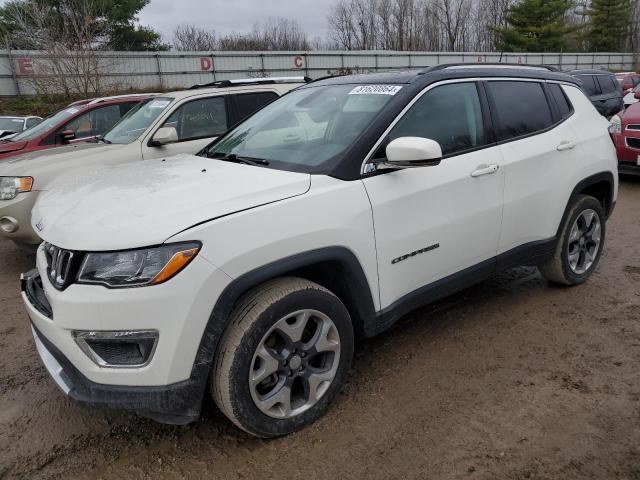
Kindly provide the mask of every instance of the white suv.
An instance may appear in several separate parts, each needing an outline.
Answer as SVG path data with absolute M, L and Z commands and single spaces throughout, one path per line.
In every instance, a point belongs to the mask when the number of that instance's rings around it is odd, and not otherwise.
M 184 423 L 197 419 L 205 394 L 209 391 L 222 411 L 239 427 L 262 438 L 287 434 L 315 420 L 324 412 L 344 382 L 354 351 L 354 340 L 381 333 L 410 310 L 468 286 L 512 265 L 537 265 L 548 280 L 567 285 L 583 283 L 595 269 L 604 246 L 605 223 L 617 196 L 616 158 L 605 119 L 599 115 L 572 77 L 540 68 L 442 66 L 423 71 L 340 77 L 311 83 L 280 98 L 214 142 L 198 156 L 186 155 L 118 167 L 42 194 L 32 216 L 46 242 L 38 250 L 37 269 L 23 275 L 22 288 L 38 351 L 52 376 L 67 395 L 81 403 L 134 410 L 163 422 Z
M 94 170 L 133 161 L 163 158 L 181 153 L 195 154 L 219 135 L 267 104 L 306 82 L 302 77 L 282 77 L 218 81 L 207 85 L 197 85 L 188 90 L 162 94 L 149 99 L 135 107 L 103 137 L 92 143 L 85 142 L 31 153 L 0 162 L 0 237 L 8 238 L 21 245 L 38 245 L 40 241 L 37 228 L 32 229 L 30 215 L 34 203 L 42 192 L 48 190 L 51 183 L 60 176 L 86 169 Z

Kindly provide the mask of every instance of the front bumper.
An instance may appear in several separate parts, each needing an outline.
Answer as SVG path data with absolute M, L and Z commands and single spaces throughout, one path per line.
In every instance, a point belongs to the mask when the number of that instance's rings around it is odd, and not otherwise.
M 33 191 L 26 193 L 21 193 L 11 200 L 0 200 L 0 218 L 9 217 L 17 222 L 17 229 L 13 233 L 8 233 L 0 229 L 0 237 L 8 238 L 16 242 L 36 245 L 41 243 L 41 239 L 31 226 L 31 211 L 37 199 L 39 192 Z
M 37 311 L 42 315 L 51 311 L 41 286 L 41 281 L 37 269 L 21 275 L 21 284 L 23 299 L 27 305 L 32 322 L 31 326 L 36 348 L 42 361 L 52 378 L 65 395 L 78 403 L 89 406 L 128 410 L 164 423 L 177 424 L 186 424 L 194 421 L 199 417 L 202 401 L 208 378 L 208 369 L 194 368 L 192 374 L 187 380 L 170 385 L 153 387 L 112 385 L 100 384 L 90 380 L 78 370 L 68 358 L 35 326 L 33 310 Z
M 37 259 L 38 268 L 21 276 L 22 297 L 33 328 L 35 342 L 43 362 L 62 391 L 73 400 L 86 405 L 129 410 L 166 423 L 185 424 L 198 418 L 206 389 L 213 355 L 212 351 L 203 340 L 203 333 L 208 323 L 217 291 L 226 285 L 228 278 L 204 259 L 194 259 L 186 270 L 164 284 L 153 287 L 125 289 L 108 289 L 102 286 L 72 285 L 63 291 L 57 291 L 42 272 L 46 272 L 46 261 L 41 247 Z M 158 345 L 149 363 L 139 367 L 110 368 L 97 363 L 85 353 L 75 341 L 74 334 L 79 331 L 137 331 L 151 328 L 159 332 Z

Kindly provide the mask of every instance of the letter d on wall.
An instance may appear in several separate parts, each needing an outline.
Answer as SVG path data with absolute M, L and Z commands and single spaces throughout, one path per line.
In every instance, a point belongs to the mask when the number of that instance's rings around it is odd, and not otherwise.
M 201 57 L 200 60 L 201 71 L 211 71 L 213 68 L 213 62 L 211 58 L 207 57 Z

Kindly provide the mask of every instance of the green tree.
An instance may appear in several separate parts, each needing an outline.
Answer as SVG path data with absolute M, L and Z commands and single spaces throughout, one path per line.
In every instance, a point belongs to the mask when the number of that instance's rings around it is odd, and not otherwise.
M 590 6 L 584 13 L 588 18 L 585 39 L 586 43 L 591 51 L 601 51 L 614 52 L 623 51 L 630 31 L 631 23 L 633 19 L 632 10 L 633 6 L 631 0 L 592 0 Z
M 38 41 L 43 35 L 66 39 L 78 38 L 76 32 L 80 24 L 85 31 L 92 31 L 91 40 L 95 49 L 120 50 L 165 50 L 170 48 L 161 42 L 161 35 L 150 28 L 136 25 L 138 14 L 151 0 L 13 0 L 0 7 L 0 31 L 5 43 L 16 49 L 39 49 Z M 47 16 L 47 32 L 40 31 L 43 23 L 38 16 Z M 75 48 L 80 46 L 71 44 L 68 48 Z
M 524 52 L 534 52 L 561 51 L 565 49 L 569 38 L 579 27 L 570 23 L 568 19 L 568 13 L 573 6 L 572 0 L 522 0 L 509 8 L 505 16 L 506 26 L 501 28 L 495 28 L 498 49 L 503 51 Z

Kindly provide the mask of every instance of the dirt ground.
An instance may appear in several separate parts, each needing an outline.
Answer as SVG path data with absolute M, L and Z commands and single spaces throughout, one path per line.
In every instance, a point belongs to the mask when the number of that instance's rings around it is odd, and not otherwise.
M 237 430 L 210 404 L 200 422 L 186 427 L 164 426 L 131 414 L 81 408 L 63 397 L 39 361 L 19 297 L 18 274 L 31 268 L 32 261 L 19 255 L 12 244 L 0 241 L 0 478 L 159 479 L 187 478 L 238 479 L 267 478 L 371 479 L 390 478 L 451 479 L 640 479 L 640 180 L 622 179 L 617 208 L 609 223 L 605 252 L 595 275 L 583 287 L 563 288 L 549 286 L 533 268 L 514 269 L 436 305 L 415 312 L 393 330 L 360 346 L 347 385 L 328 414 L 313 426 L 285 438 L 268 441 L 256 440 Z

